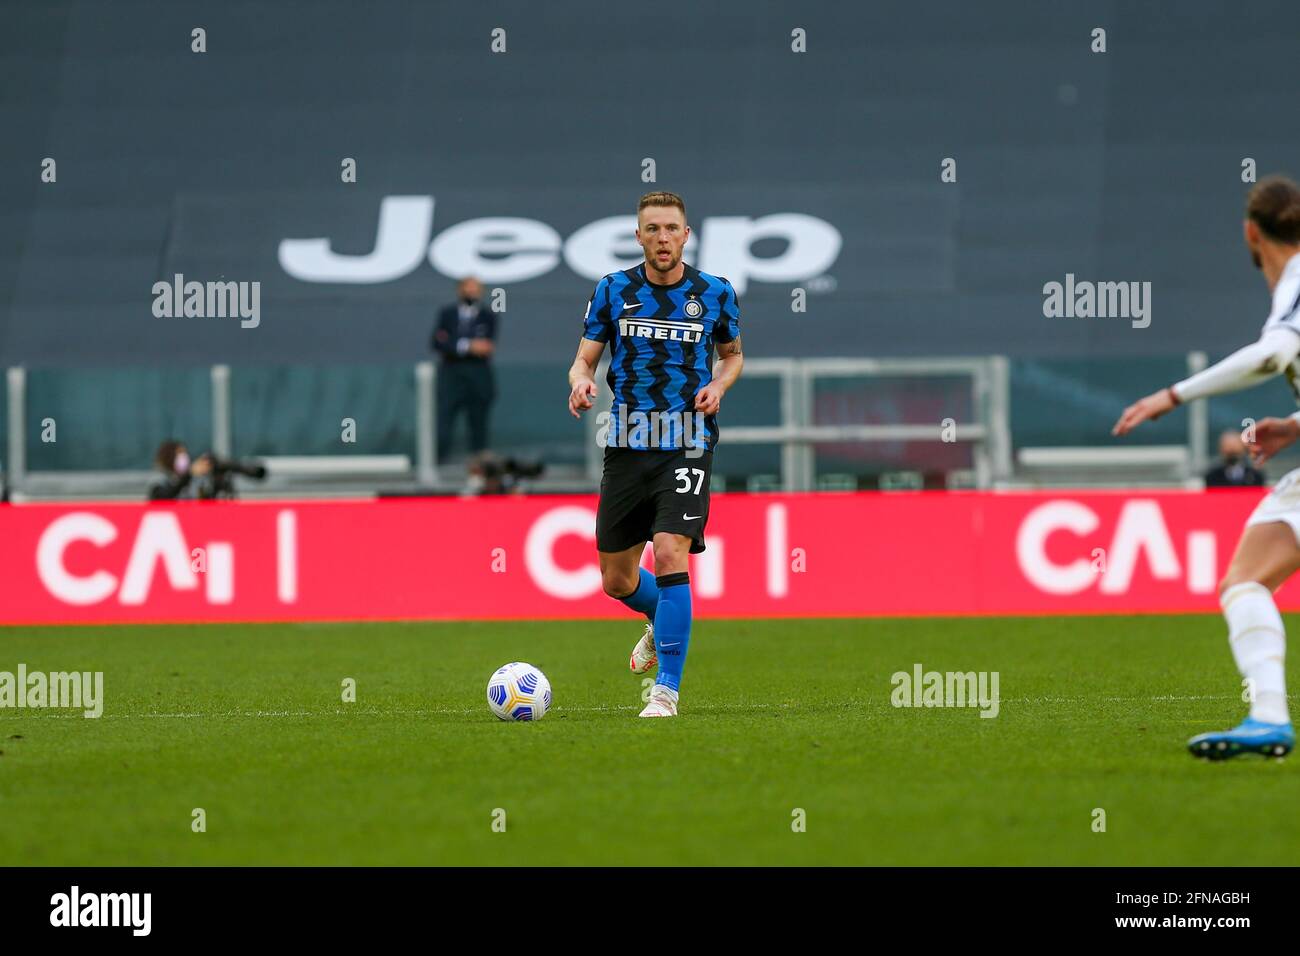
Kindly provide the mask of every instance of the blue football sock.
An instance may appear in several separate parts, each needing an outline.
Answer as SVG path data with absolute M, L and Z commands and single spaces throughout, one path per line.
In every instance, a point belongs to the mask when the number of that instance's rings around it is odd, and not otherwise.
M 627 607 L 645 616 L 652 624 L 655 620 L 656 610 L 659 600 L 659 589 L 654 575 L 644 568 L 639 568 L 640 574 L 638 586 L 632 593 L 620 599 Z
M 659 661 L 656 684 L 678 691 L 689 644 L 692 619 L 692 600 L 688 572 L 679 572 L 658 577 L 656 581 L 659 591 L 659 599 L 654 621 L 656 647 Z

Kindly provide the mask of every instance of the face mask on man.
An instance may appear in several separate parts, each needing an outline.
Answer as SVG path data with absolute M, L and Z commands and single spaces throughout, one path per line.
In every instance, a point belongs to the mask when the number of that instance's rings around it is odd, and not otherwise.
M 183 452 L 178 452 L 174 460 L 174 469 L 176 473 L 181 474 L 188 472 L 190 464 L 190 459 L 187 453 Z

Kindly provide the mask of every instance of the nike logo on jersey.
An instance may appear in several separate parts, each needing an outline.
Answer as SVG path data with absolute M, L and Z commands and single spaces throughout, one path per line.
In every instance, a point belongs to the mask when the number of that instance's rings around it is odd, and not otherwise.
M 703 516 L 692 516 L 688 514 L 684 514 L 683 517 L 684 520 L 696 520 Z

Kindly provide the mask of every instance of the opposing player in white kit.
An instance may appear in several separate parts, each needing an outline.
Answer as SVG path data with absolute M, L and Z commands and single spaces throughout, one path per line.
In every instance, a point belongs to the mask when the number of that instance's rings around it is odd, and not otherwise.
M 1295 739 L 1285 690 L 1285 632 L 1272 593 L 1300 568 L 1300 472 L 1299 468 L 1284 476 L 1251 515 L 1219 590 L 1233 655 L 1250 691 L 1250 714 L 1237 728 L 1195 736 L 1187 743 L 1193 756 L 1222 759 L 1250 752 L 1280 757 L 1292 751 Z M 1259 339 L 1207 369 L 1144 398 L 1125 409 L 1112 431 L 1123 436 L 1147 419 L 1157 418 L 1183 402 L 1239 390 L 1285 373 L 1300 404 L 1300 220 L 1300 187 L 1286 178 L 1272 177 L 1259 182 L 1249 193 L 1243 234 L 1254 263 L 1262 272 L 1272 294 L 1272 308 Z M 1258 463 L 1300 438 L 1300 414 L 1285 418 L 1266 418 L 1256 424 L 1250 452 Z

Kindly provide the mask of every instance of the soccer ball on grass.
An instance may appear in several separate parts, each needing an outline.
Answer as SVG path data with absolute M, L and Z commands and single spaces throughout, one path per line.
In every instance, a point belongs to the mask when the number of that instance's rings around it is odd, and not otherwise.
M 524 662 L 514 662 L 501 667 L 491 675 L 487 688 L 487 699 L 492 712 L 503 721 L 531 721 L 540 720 L 550 708 L 552 699 L 550 684 L 546 676 L 537 668 Z

